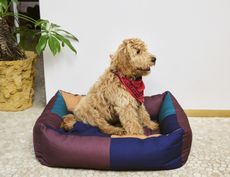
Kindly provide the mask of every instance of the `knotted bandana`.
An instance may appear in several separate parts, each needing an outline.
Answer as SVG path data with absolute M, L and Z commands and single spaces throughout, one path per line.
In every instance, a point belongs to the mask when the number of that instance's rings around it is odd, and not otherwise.
M 129 91 L 129 92 L 138 102 L 142 104 L 143 102 L 144 104 L 144 92 L 145 86 L 143 81 L 142 78 L 136 80 L 132 80 L 116 72 L 114 74 L 118 77 L 122 84 L 126 87 L 127 91 Z

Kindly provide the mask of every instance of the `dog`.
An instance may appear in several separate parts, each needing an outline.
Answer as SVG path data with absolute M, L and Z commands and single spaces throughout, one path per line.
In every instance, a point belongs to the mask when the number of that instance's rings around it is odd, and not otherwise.
M 73 111 L 74 116 L 70 115 L 65 116 L 61 125 L 66 131 L 70 130 L 77 121 L 79 121 L 98 127 L 103 132 L 107 134 L 120 135 L 144 135 L 143 127 L 146 127 L 152 130 L 158 129 L 158 123 L 151 121 L 150 117 L 145 108 L 144 103 L 144 97 L 143 93 L 144 89 L 144 85 L 141 77 L 149 74 L 151 70 L 150 68 L 155 65 L 156 58 L 153 54 L 149 53 L 145 44 L 143 41 L 137 38 L 131 38 L 123 41 L 116 51 L 111 57 L 111 61 L 110 66 L 106 69 L 104 73 L 90 89 L 86 96 L 82 98 Z M 119 121 L 119 125 L 115 124 Z

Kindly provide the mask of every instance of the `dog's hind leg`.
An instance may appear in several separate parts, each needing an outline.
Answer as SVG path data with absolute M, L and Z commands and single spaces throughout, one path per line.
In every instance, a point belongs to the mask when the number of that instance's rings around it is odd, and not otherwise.
M 102 117 L 97 110 L 92 108 L 93 107 L 86 109 L 82 109 L 78 107 L 76 107 L 74 111 L 75 118 L 79 121 L 90 124 L 90 125 L 98 127 L 101 131 L 107 134 L 113 135 L 124 135 L 126 130 L 120 127 L 116 127 L 112 125 L 111 125 L 106 121 L 104 117 Z
M 152 130 L 155 130 L 159 127 L 157 123 L 153 121 L 151 121 L 151 119 L 145 108 L 143 104 L 139 107 L 138 112 L 138 116 L 140 121 L 142 125 Z
M 116 110 L 119 115 L 119 118 L 122 125 L 126 131 L 128 135 L 143 135 L 144 133 L 144 132 L 143 128 L 138 119 L 138 115 L 135 109 L 130 105 L 123 107 L 117 107 Z

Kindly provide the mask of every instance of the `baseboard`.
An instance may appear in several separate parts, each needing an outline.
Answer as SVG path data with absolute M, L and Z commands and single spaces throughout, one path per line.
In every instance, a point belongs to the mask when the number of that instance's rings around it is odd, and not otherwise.
M 230 119 L 230 110 L 200 110 L 186 109 L 188 110 L 184 110 L 187 116 L 190 117 L 229 117 Z

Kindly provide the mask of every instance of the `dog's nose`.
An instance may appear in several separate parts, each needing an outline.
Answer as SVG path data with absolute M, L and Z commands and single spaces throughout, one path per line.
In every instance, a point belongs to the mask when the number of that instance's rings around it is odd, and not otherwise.
M 156 57 L 152 57 L 151 61 L 154 63 L 156 62 Z

